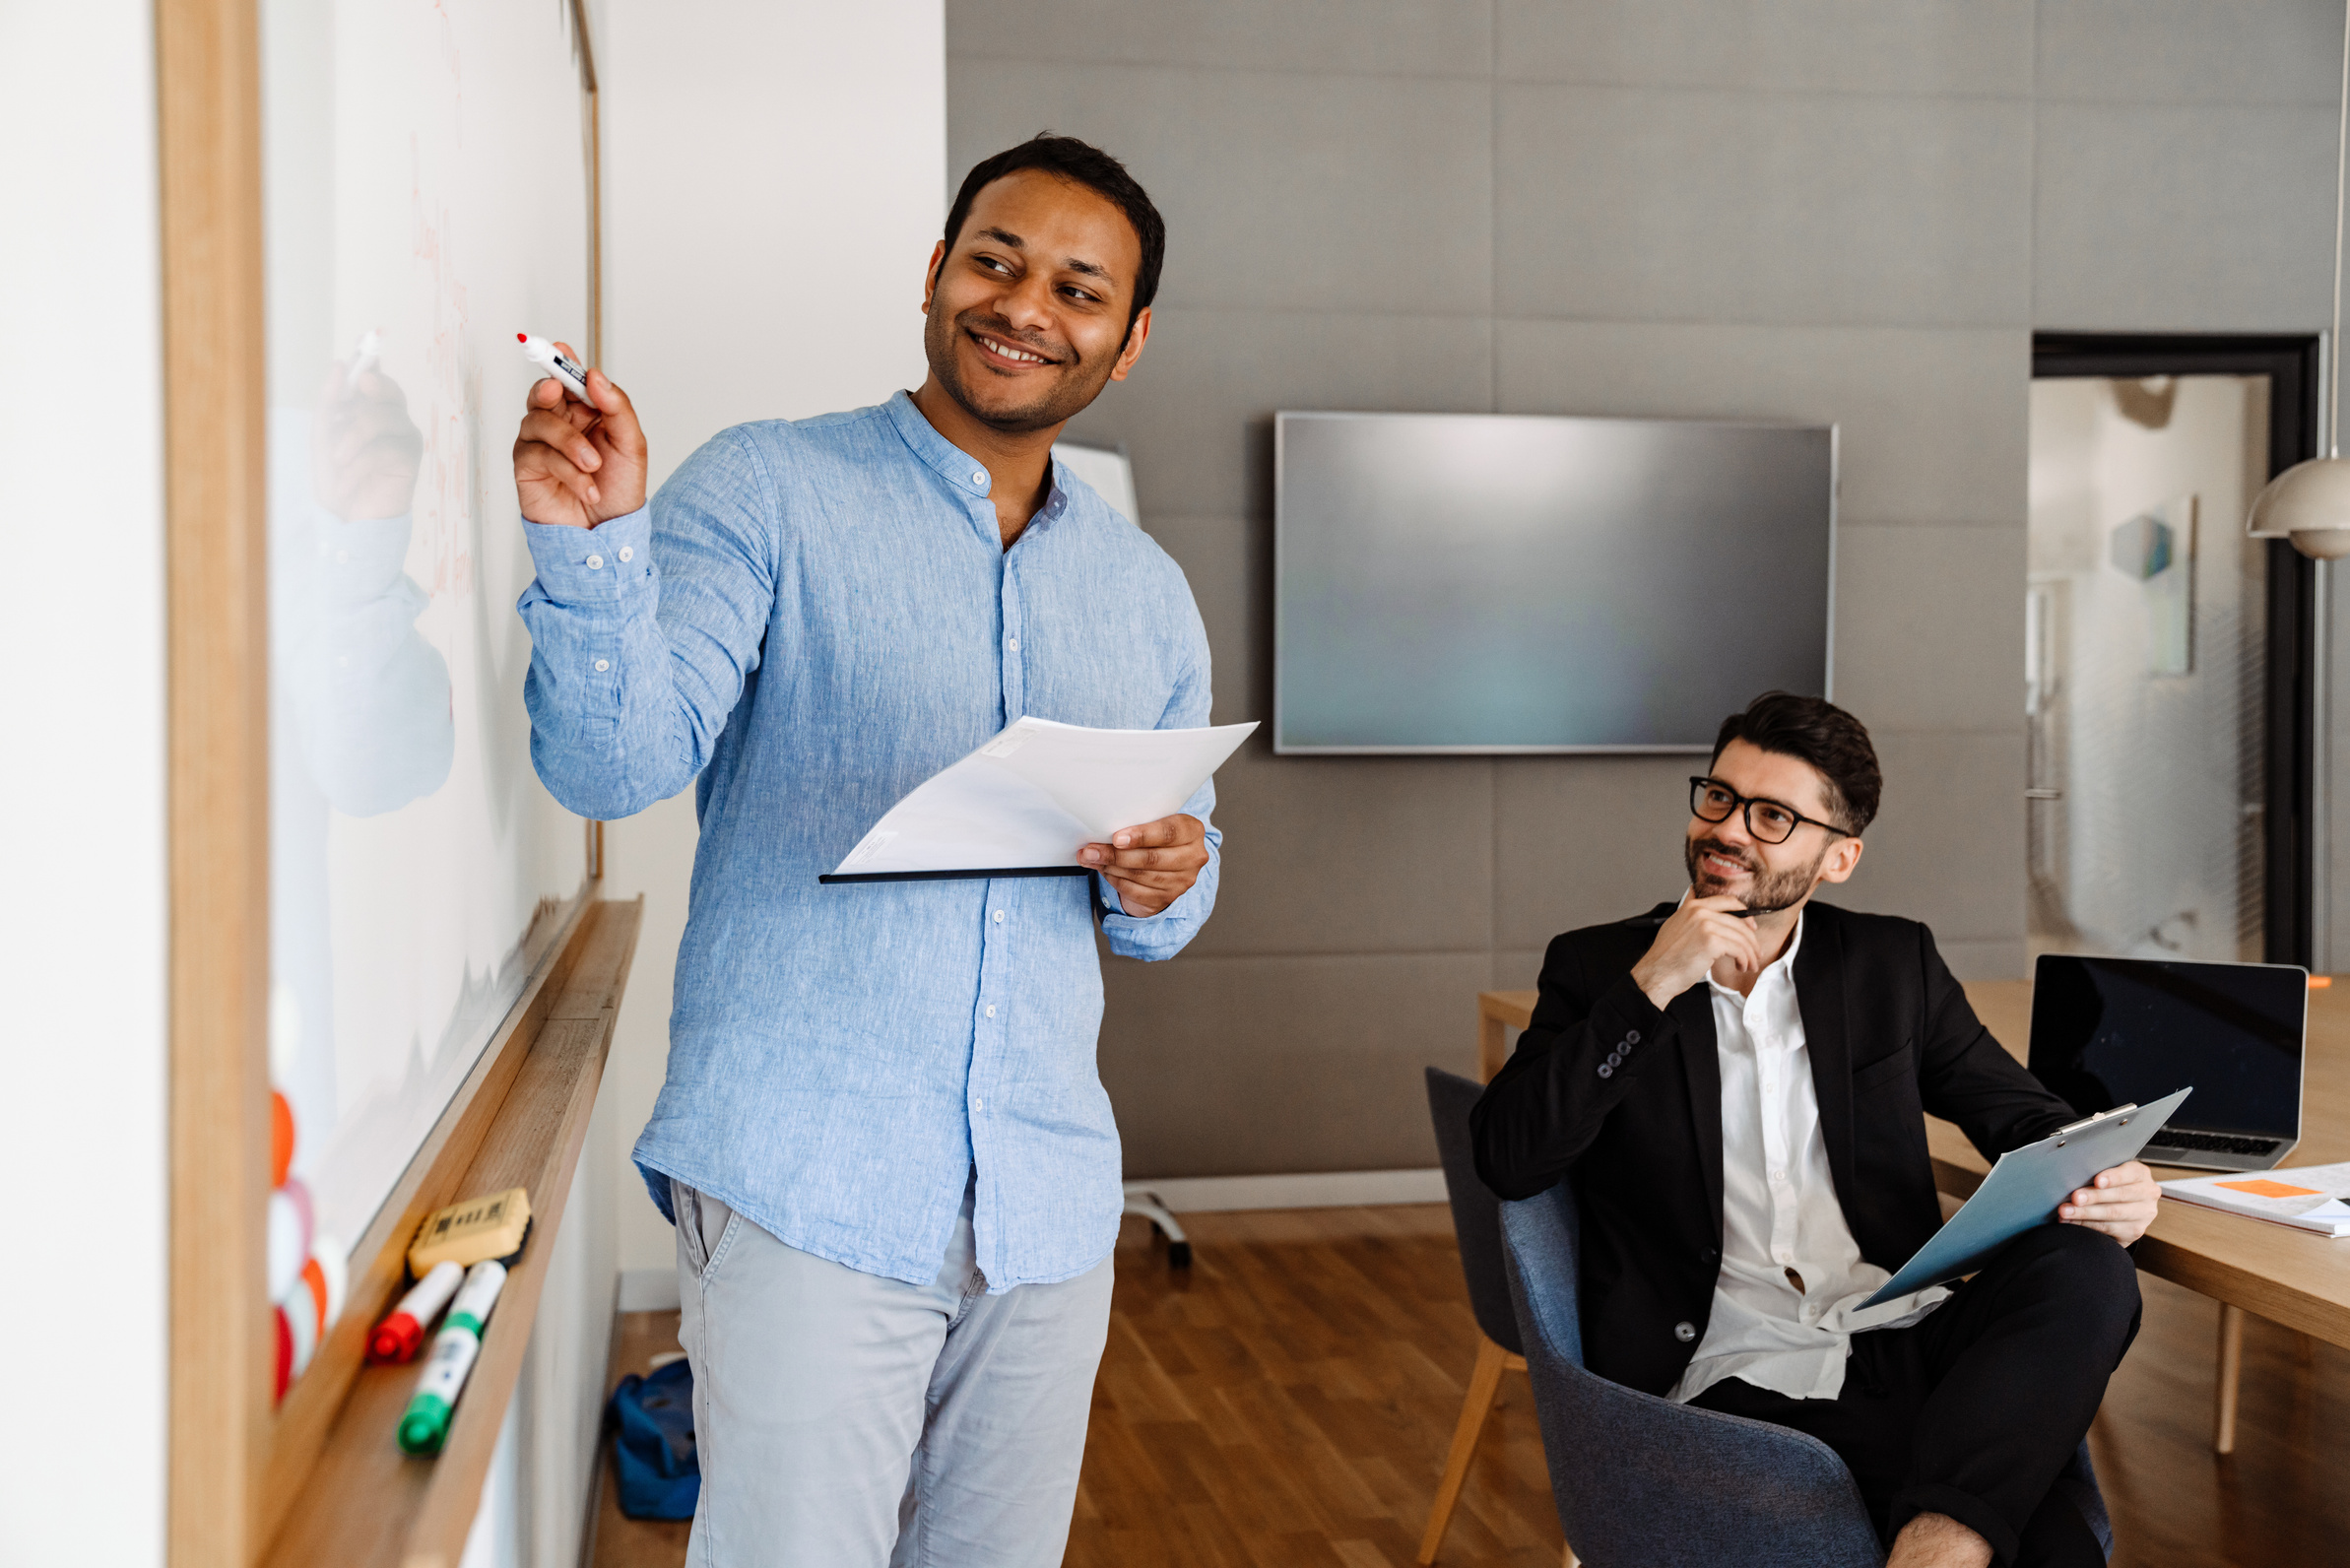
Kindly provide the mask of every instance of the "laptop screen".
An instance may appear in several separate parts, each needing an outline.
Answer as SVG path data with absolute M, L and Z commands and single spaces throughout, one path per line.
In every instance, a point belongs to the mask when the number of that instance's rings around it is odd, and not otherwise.
M 2304 970 L 2288 966 L 2145 960 L 2048 954 L 2037 960 L 2028 1066 L 2041 1082 L 2085 1115 L 2132 1102 L 2145 1104 L 2189 1084 L 2193 1085 L 2173 1125 L 2199 1130 L 2291 1138 L 2298 1135 L 2307 982 Z

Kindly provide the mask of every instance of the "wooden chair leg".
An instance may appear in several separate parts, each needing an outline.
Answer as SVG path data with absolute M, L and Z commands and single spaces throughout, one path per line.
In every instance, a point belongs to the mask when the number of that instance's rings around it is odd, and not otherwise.
M 2245 1313 L 2241 1307 L 2222 1302 L 2220 1310 L 2215 1386 L 2215 1405 L 2213 1447 L 2215 1454 L 2232 1455 L 2235 1445 Z
M 1480 1434 L 1489 1416 L 1505 1364 L 1514 1358 L 1495 1341 L 1480 1336 L 1474 1364 L 1460 1418 L 1416 1559 L 1424 1567 L 1434 1562 L 1467 1476 Z

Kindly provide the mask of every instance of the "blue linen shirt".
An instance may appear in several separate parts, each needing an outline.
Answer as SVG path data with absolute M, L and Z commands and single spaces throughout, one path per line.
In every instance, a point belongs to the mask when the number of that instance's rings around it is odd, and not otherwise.
M 1120 1142 L 1094 1061 L 1103 1001 L 1093 919 L 1115 953 L 1152 960 L 1177 953 L 1211 911 L 1221 836 L 1208 826 L 1209 860 L 1192 888 L 1154 918 L 1129 917 L 1100 877 L 819 885 L 819 882 L 900 797 L 1023 714 L 1087 726 L 1140 729 L 1206 725 L 1210 701 L 1208 646 L 1184 576 L 1157 545 L 1056 461 L 1050 495 L 1010 551 L 1004 551 L 985 467 L 945 440 L 903 393 L 868 410 L 728 428 L 691 455 L 646 507 L 590 530 L 525 523 L 538 577 L 517 605 L 534 644 L 525 689 L 538 775 L 566 808 L 602 820 L 632 815 L 696 779 L 700 832 L 676 978 L 667 1079 L 634 1155 L 666 1215 L 668 1175 L 719 1199 L 788 1244 L 864 1272 L 922 1284 L 936 1276 L 974 1166 L 976 1255 L 992 1291 L 1079 1275 L 1111 1252 L 1122 1209 Z M 1209 822 L 1211 783 L 1184 809 Z

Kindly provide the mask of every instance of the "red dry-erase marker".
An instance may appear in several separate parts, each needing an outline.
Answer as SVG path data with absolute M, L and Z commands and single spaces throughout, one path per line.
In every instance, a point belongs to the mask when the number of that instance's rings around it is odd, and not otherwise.
M 426 1328 L 455 1294 L 464 1277 L 465 1270 L 452 1261 L 436 1265 L 370 1333 L 369 1357 L 376 1362 L 404 1362 L 412 1358 L 422 1345 Z
M 549 376 L 555 378 L 582 401 L 593 402 L 588 397 L 585 379 L 586 370 L 566 357 L 552 342 L 524 333 L 516 334 L 526 358 L 543 368 Z

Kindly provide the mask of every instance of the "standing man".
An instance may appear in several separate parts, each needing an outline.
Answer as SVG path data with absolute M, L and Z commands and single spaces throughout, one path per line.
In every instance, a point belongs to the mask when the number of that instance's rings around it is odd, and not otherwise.
M 677 975 L 667 1080 L 634 1155 L 676 1232 L 703 1480 L 690 1548 L 697 1566 L 1040 1568 L 1060 1562 L 1074 1503 L 1122 1207 L 1120 1143 L 1093 1060 L 1102 1005 L 1094 917 L 1115 953 L 1151 960 L 1179 952 L 1210 913 L 1219 862 L 1208 785 L 1177 816 L 1132 826 L 1080 852 L 1097 876 L 820 886 L 817 882 L 900 797 L 1022 714 L 1101 728 L 1197 727 L 1209 717 L 1209 651 L 1187 584 L 1172 560 L 1050 456 L 1062 425 L 1132 368 L 1147 341 L 1165 232 L 1151 201 L 1119 162 L 1080 141 L 1044 135 L 978 163 L 956 196 L 925 279 L 927 380 L 873 409 L 726 429 L 690 457 L 647 506 L 645 439 L 624 393 L 592 370 L 587 404 L 538 382 L 513 454 L 537 579 L 519 603 L 535 646 L 526 688 L 539 775 L 565 806 L 594 818 L 625 817 L 695 780 L 701 831 Z
M 1812 902 L 1816 889 L 1852 876 L 1882 790 L 1873 747 L 1859 720 L 1821 699 L 1770 692 L 1723 722 L 1708 773 L 1690 780 L 1686 894 L 1628 921 L 1567 933 L 1549 945 L 1532 1023 L 1473 1112 L 1476 1166 L 1494 1192 L 1519 1200 L 1571 1180 L 1582 1211 L 1583 1339 L 1591 1371 L 1649 1394 L 1808 1432 L 1844 1458 L 1891 1554 L 1887 1568 L 2104 1568 L 2103 1548 L 2056 1480 L 2075 1452 L 2139 1323 L 2139 1291 L 2127 1252 L 2155 1217 L 2159 1188 L 2136 1160 L 2101 1173 L 2057 1209 L 2060 1221 L 2023 1233 L 1968 1281 L 1860 1307 L 1941 1224 L 1923 1114 L 1953 1120 L 1988 1157 L 2038 1140 L 2075 1118 L 1980 1024 L 1923 924 Z

